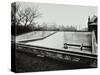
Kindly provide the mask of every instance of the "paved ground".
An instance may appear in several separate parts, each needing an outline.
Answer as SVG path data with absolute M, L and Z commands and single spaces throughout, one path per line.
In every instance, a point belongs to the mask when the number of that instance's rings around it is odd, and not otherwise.
M 87 46 L 91 46 L 91 33 L 89 32 L 58 32 L 54 34 L 53 35 L 48 37 L 45 39 L 37 41 L 34 41 L 26 43 L 26 44 L 38 46 L 44 47 L 57 49 L 64 50 L 74 51 L 86 53 L 91 53 L 91 50 L 88 48 L 84 48 L 82 52 L 80 49 L 80 47 L 71 46 L 67 49 L 64 49 L 64 43 L 74 44 L 81 45 L 82 44 Z
M 63 47 L 63 32 L 60 32 L 56 33 L 53 35 L 49 37 L 48 37 L 45 39 L 39 41 L 31 42 L 27 43 L 27 44 L 39 46 L 45 47 L 52 48 L 62 49 Z
M 93 33 L 89 32 L 64 32 L 64 41 L 68 43 L 80 45 L 82 44 L 86 46 L 91 46 L 92 40 L 92 35 L 91 34 Z

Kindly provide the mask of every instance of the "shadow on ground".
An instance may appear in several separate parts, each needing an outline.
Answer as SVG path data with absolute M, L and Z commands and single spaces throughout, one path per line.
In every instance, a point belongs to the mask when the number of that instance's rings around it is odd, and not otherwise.
M 73 63 L 69 62 L 67 63 L 57 60 L 53 60 L 55 59 L 44 57 L 46 58 L 39 57 L 33 54 L 22 52 L 16 51 L 16 72 L 29 72 L 44 71 L 49 71 L 58 70 L 62 70 L 77 69 L 86 68 L 90 68 L 89 65 L 84 65 L 77 63 Z

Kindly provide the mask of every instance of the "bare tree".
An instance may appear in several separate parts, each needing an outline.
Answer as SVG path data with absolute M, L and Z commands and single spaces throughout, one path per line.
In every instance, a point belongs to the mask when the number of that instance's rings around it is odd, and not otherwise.
M 11 18 L 12 26 L 15 22 L 15 25 L 24 25 L 25 26 L 30 25 L 34 23 L 34 19 L 40 16 L 40 13 L 38 12 L 38 8 L 34 6 L 35 7 L 22 7 L 22 5 L 17 3 L 13 3 L 11 7 L 12 8 L 11 13 Z
M 35 8 L 26 7 L 28 8 L 19 9 L 17 13 L 16 14 L 16 25 L 20 25 L 18 24 L 26 26 L 34 24 L 34 19 L 38 17 L 40 15 L 37 8 L 33 7 Z
M 31 7 L 27 6 L 27 8 L 25 5 L 25 7 L 20 3 L 13 3 L 11 7 L 11 34 L 14 35 L 16 34 L 17 35 L 28 32 L 33 31 L 35 29 L 36 21 L 35 23 L 35 18 L 39 17 L 40 15 L 39 11 L 38 13 L 38 8 L 34 6 L 35 7 Z

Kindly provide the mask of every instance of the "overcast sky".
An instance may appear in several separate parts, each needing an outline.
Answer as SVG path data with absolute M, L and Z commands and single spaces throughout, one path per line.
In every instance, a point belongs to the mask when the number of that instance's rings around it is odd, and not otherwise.
M 98 16 L 97 15 L 97 7 L 91 6 L 93 7 L 89 6 L 83 6 L 69 5 L 54 4 L 37 3 L 20 3 L 24 6 L 22 7 L 34 7 L 34 6 L 39 8 L 39 12 L 42 13 L 42 16 L 36 19 L 36 21 L 40 24 L 44 23 L 43 22 L 51 24 L 49 23 L 56 23 L 58 25 L 66 25 L 64 26 L 68 25 L 70 26 L 71 25 L 78 26 L 76 27 L 81 28 L 87 27 L 88 16 L 92 17 L 94 15 Z

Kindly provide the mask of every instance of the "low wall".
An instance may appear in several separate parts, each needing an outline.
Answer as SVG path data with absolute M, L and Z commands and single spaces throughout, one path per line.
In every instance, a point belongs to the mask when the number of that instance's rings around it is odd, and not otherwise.
M 36 54 L 37 56 L 44 57 L 48 57 L 59 60 L 66 62 L 71 61 L 72 62 L 86 64 L 90 64 L 90 65 L 95 63 L 95 67 L 98 65 L 96 64 L 97 62 L 96 63 L 97 59 L 97 55 L 94 55 L 90 54 L 92 55 L 88 54 L 84 54 L 80 53 L 82 54 L 74 52 L 69 52 L 67 51 L 65 52 L 58 50 L 49 49 L 37 47 L 25 45 L 19 44 L 17 44 L 16 47 L 18 51 L 26 52 Z
M 50 32 L 52 31 L 48 32 L 50 31 L 35 31 L 25 34 L 17 36 L 16 37 L 16 42 L 27 42 L 34 41 L 41 40 L 54 34 L 55 33 L 57 32 L 55 31 Z M 33 33 L 37 32 L 36 33 L 36 34 Z

